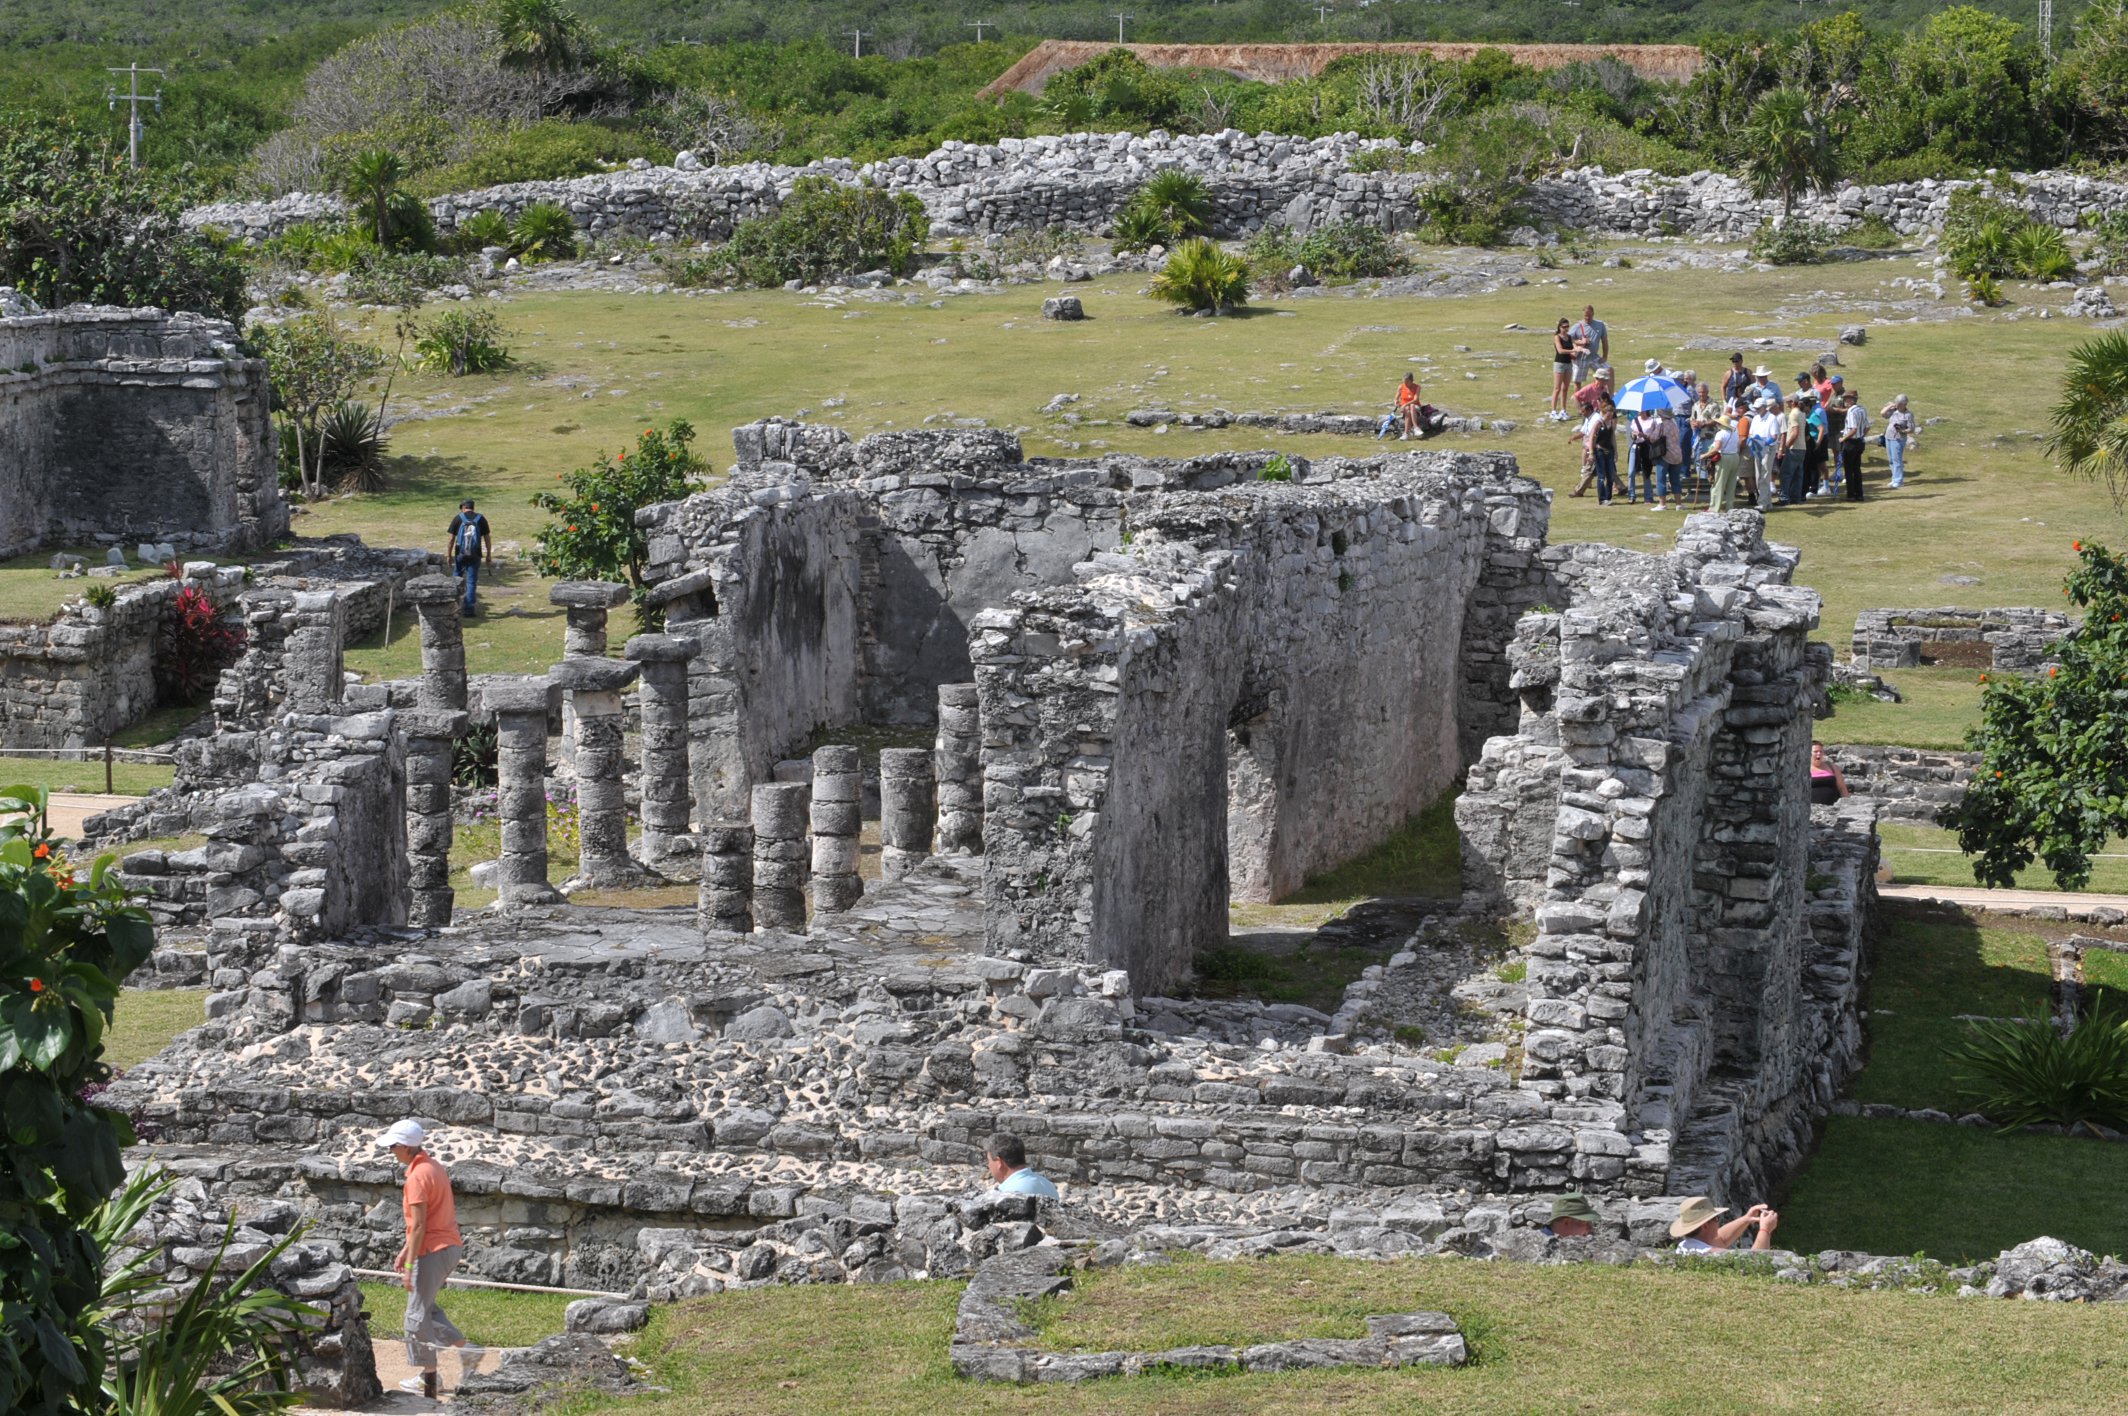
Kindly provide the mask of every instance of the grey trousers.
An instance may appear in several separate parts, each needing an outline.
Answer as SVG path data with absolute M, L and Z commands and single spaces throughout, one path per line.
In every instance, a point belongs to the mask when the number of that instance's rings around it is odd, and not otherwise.
M 439 1305 L 438 1298 L 447 1278 L 463 1257 L 463 1247 L 454 1245 L 420 1257 L 414 1262 L 412 1287 L 409 1292 L 404 1324 L 409 1364 L 421 1370 L 434 1370 L 437 1365 L 437 1348 L 445 1346 L 456 1346 L 466 1341 L 464 1334 L 457 1329 Z

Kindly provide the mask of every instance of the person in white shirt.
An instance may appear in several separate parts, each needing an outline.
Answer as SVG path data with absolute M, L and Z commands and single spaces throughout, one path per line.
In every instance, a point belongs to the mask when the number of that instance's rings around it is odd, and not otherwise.
M 1908 396 L 1901 393 L 1879 411 L 1886 421 L 1883 441 L 1890 467 L 1889 487 L 1896 490 L 1904 485 L 1906 451 L 1917 441 L 1916 421 L 1910 410 Z
M 1769 511 L 1774 505 L 1777 451 L 1781 433 L 1780 419 L 1773 402 L 1762 397 L 1757 401 L 1746 431 L 1746 450 L 1752 473 L 1756 503 L 1761 511 Z
M 1745 1231 L 1756 1225 L 1758 1233 L 1751 1247 L 1755 1250 L 1769 1249 L 1780 1218 L 1777 1212 L 1763 1204 L 1754 1205 L 1741 1215 L 1723 1224 L 1720 1216 L 1729 1213 L 1728 1208 L 1715 1206 L 1710 1198 L 1700 1196 L 1682 1201 L 1678 1217 L 1669 1227 L 1669 1235 L 1678 1241 L 1677 1250 L 1683 1253 L 1709 1253 L 1731 1250 Z
M 1869 416 L 1853 391 L 1844 394 L 1844 419 L 1841 431 L 1839 448 L 1846 500 L 1859 503 L 1864 499 L 1861 476 L 1862 455 L 1870 423 Z

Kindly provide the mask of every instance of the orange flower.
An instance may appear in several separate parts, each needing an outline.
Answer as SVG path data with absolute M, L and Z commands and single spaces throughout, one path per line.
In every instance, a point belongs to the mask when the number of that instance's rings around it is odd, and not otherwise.
M 40 979 L 32 978 L 29 982 L 29 991 L 34 994 L 43 992 L 46 986 Z
M 40 860 L 47 859 L 51 853 L 51 849 L 49 843 L 41 843 L 32 850 L 33 857 Z
M 600 508 L 598 503 L 593 503 L 591 506 L 591 510 L 595 513 L 599 512 Z
M 573 533 L 578 531 L 579 527 L 575 524 L 570 524 L 567 529 Z
M 2048 671 L 2050 679 L 2058 676 L 2058 667 L 2054 666 L 2050 666 Z
M 618 455 L 619 460 L 625 461 L 626 454 L 624 449 Z
M 2080 540 L 2072 540 L 2072 547 L 2073 551 L 2081 553 L 2083 549 L 2082 544 Z
M 1995 779 L 2001 780 L 2004 774 L 2000 771 L 1996 771 L 1994 774 Z
M 1989 683 L 1989 675 L 1984 673 L 1979 676 L 1979 683 L 1984 684 Z

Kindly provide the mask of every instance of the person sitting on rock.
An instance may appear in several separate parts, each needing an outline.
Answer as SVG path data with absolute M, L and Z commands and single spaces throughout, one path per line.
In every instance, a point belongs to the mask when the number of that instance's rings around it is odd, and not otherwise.
M 1057 1200 L 1061 1197 L 1054 1184 L 1029 1166 L 1024 1145 L 1018 1137 L 1005 1133 L 999 1133 L 990 1137 L 986 1145 L 986 1168 L 1000 1193 L 1029 1195 L 1039 1199 Z
M 1717 1207 L 1709 1197 L 1690 1197 L 1682 1202 L 1678 1218 L 1669 1227 L 1670 1236 L 1678 1241 L 1677 1251 L 1690 1254 L 1717 1252 L 1731 1250 L 1747 1228 L 1757 1225 L 1757 1235 L 1751 1247 L 1756 1251 L 1772 1248 L 1772 1237 L 1779 1221 L 1778 1213 L 1763 1204 L 1755 1205 L 1736 1218 L 1722 1224 L 1720 1217 L 1730 1211 L 1725 1207 Z
M 1602 1219 L 1583 1193 L 1568 1192 L 1557 1197 L 1552 1204 L 1550 1220 L 1541 1232 L 1553 1238 L 1586 1238 L 1594 1234 L 1594 1225 Z
M 1412 372 L 1407 371 L 1396 391 L 1396 409 L 1401 425 L 1400 439 L 1405 440 L 1422 435 L 1420 394 L 1421 389 Z

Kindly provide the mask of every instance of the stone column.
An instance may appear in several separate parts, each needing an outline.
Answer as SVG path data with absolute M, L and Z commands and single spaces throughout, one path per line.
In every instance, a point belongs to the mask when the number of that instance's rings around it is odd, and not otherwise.
M 806 838 L 808 787 L 806 783 L 764 783 L 751 789 L 751 824 L 753 836 L 753 916 L 756 929 L 801 932 L 806 928 L 805 902 L 808 850 Z
M 698 914 L 700 926 L 705 931 L 748 933 L 753 929 L 754 833 L 748 824 L 741 822 L 717 822 L 704 825 L 701 835 L 701 873 Z
M 938 729 L 934 754 L 938 819 L 935 850 L 942 856 L 981 854 L 983 818 L 980 711 L 976 684 L 942 684 L 938 690 Z
M 453 837 L 451 774 L 454 740 L 465 732 L 469 716 L 463 711 L 437 711 L 424 708 L 400 713 L 397 718 L 406 733 L 406 819 L 409 903 L 406 922 L 413 927 L 440 927 L 451 923 L 455 894 L 449 883 L 449 855 Z
M 880 753 L 882 877 L 889 882 L 904 876 L 930 855 L 937 812 L 933 751 L 919 748 L 889 748 Z
M 688 835 L 692 802 L 688 747 L 688 663 L 699 649 L 694 639 L 670 634 L 637 635 L 626 643 L 625 656 L 643 666 L 639 695 L 641 762 L 640 790 L 643 830 L 639 848 L 643 861 L 660 868 L 676 854 L 675 845 Z
M 418 706 L 431 711 L 463 711 L 467 706 L 467 675 L 463 636 L 462 603 L 458 581 L 451 576 L 438 574 L 409 579 L 402 597 L 417 613 L 422 670 L 418 691 Z
M 601 581 L 572 581 L 559 583 L 550 588 L 550 602 L 565 609 L 564 655 L 569 658 L 604 658 L 608 651 L 608 616 L 612 608 L 629 600 L 627 585 Z M 574 709 L 569 700 L 564 700 L 562 722 L 562 760 L 575 771 L 578 739 Z
M 566 888 L 625 888 L 653 881 L 658 877 L 635 862 L 629 853 L 623 776 L 625 716 L 620 691 L 636 680 L 642 666 L 625 660 L 570 657 L 554 668 L 551 678 L 565 689 L 577 735 L 576 776 L 580 866 Z
M 334 591 L 295 593 L 292 613 L 294 626 L 288 636 L 284 660 L 287 708 L 293 712 L 320 713 L 335 711 L 342 700 L 344 681 L 344 615 L 339 595 Z
M 547 712 L 549 685 L 547 678 L 515 677 L 490 680 L 484 685 L 484 702 L 496 714 L 498 733 L 498 805 L 503 839 L 495 876 L 503 905 L 559 904 L 562 896 L 548 883 L 547 808 L 544 784 L 547 766 Z
M 810 808 L 812 891 L 815 914 L 846 911 L 862 896 L 864 885 L 858 871 L 861 826 L 862 764 L 859 750 L 851 746 L 825 746 L 815 750 Z

